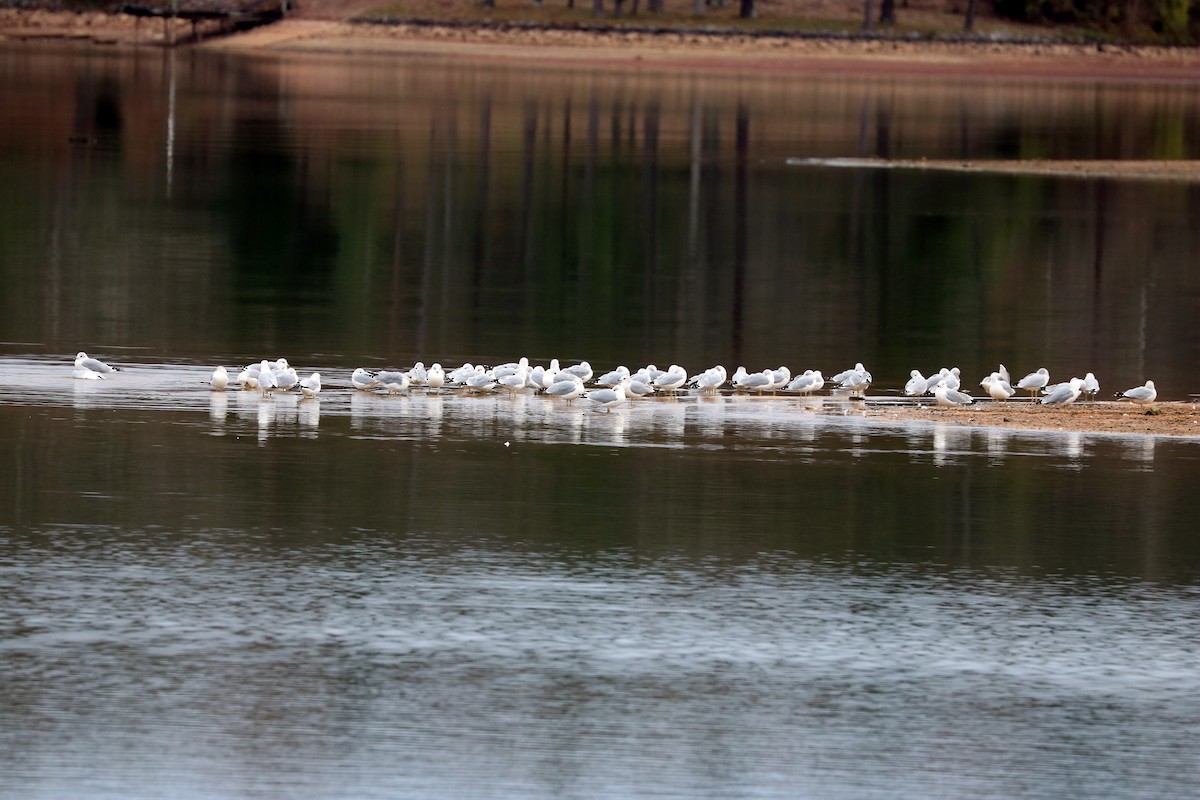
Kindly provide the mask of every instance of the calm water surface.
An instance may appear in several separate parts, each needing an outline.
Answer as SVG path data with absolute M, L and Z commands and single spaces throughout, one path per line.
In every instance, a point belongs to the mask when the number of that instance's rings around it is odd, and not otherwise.
M 1194 393 L 1197 189 L 1168 183 L 852 173 L 788 168 L 788 156 L 1195 158 L 1200 104 L 1186 87 L 620 76 L 484 71 L 421 63 L 36 49 L 1 47 L 0 175 L 0 685 L 0 798 L 429 797 L 1193 798 L 1200 789 L 1200 543 L 1195 534 L 1200 451 L 1193 440 L 876 425 L 853 415 L 814 415 L 796 400 L 649 401 L 606 415 L 533 397 L 375 396 L 348 389 L 353 366 L 560 357 L 615 363 L 791 365 L 835 371 L 863 359 L 884 391 L 918 367 L 1091 369 L 1113 390 L 1153 377 L 1173 400 Z M 327 378 L 319 401 L 206 390 L 210 368 L 280 355 Z M 71 381 L 68 358 L 81 347 L 127 365 L 111 382 Z

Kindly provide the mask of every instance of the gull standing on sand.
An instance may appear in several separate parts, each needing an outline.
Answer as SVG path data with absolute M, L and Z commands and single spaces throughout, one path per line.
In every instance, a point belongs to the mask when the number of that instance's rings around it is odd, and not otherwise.
M 1134 387 L 1115 396 L 1122 399 L 1128 399 L 1139 405 L 1147 405 L 1151 404 L 1156 400 L 1157 394 L 1153 380 L 1148 380 L 1144 386 Z
M 1003 402 L 1008 400 L 1016 392 L 999 372 L 994 372 L 981 381 L 980 385 L 987 390 L 990 397 L 995 400 Z
M 1083 379 L 1077 378 L 1072 378 L 1068 383 L 1055 389 L 1041 398 L 1039 403 L 1049 405 L 1067 405 L 1073 403 L 1080 396 L 1084 383 Z
M 928 381 L 919 370 L 915 369 L 910 371 L 910 378 L 906 384 L 903 391 L 906 396 L 918 397 L 925 394 L 928 388 Z
M 210 378 L 210 384 L 213 389 L 218 391 L 223 390 L 229 385 L 229 376 L 225 367 L 221 365 L 214 370 Z
M 1098 381 L 1093 372 L 1087 372 L 1083 380 L 1083 394 L 1090 400 L 1094 400 L 1098 394 L 1100 386 Z
M 938 385 L 933 393 L 939 406 L 954 407 L 965 405 L 969 405 L 974 402 L 974 398 L 957 390 L 948 388 L 944 385 Z
M 74 366 L 77 368 L 84 368 L 98 373 L 105 374 L 120 370 L 92 357 L 89 357 L 85 352 L 79 351 L 74 360 Z
M 761 372 L 755 373 L 748 373 L 734 380 L 734 388 L 741 391 L 752 391 L 761 393 L 770 389 L 774 382 L 774 375 L 772 370 L 766 369 Z
M 1016 388 L 1029 390 L 1031 394 L 1031 398 L 1037 396 L 1040 390 L 1047 386 L 1049 382 L 1049 374 L 1047 368 L 1041 367 L 1036 372 L 1028 374 L 1019 381 Z

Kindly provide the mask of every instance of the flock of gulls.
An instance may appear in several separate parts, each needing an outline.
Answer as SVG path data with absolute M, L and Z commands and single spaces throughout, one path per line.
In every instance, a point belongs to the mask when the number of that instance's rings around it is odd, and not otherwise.
M 540 393 L 569 402 L 581 397 L 607 412 L 626 402 L 656 394 L 674 395 L 683 390 L 711 396 L 726 388 L 740 393 L 784 393 L 809 396 L 828 388 L 862 399 L 874 380 L 861 363 L 827 378 L 817 369 L 793 376 L 788 367 L 751 372 L 740 366 L 731 377 L 721 364 L 691 375 L 678 364 L 663 370 L 651 364 L 635 371 L 623 366 L 597 376 L 587 360 L 563 368 L 555 358 L 547 365 L 531 365 L 524 356 L 518 361 L 492 367 L 467 363 L 447 371 L 437 362 L 426 368 L 421 361 L 408 369 L 369 370 L 357 367 L 349 377 L 354 390 L 400 394 L 416 389 L 429 391 L 456 390 L 481 393 L 502 392 Z M 1101 388 L 1093 373 L 1051 385 L 1047 368 L 1040 368 L 1013 383 L 1003 363 L 979 383 L 992 400 L 1003 402 L 1026 390 L 1031 401 L 1046 405 L 1069 405 L 1082 397 L 1094 401 Z M 212 389 L 222 391 L 232 386 L 266 395 L 296 390 L 309 399 L 317 396 L 323 388 L 319 371 L 303 379 L 284 357 L 246 365 L 233 378 L 224 366 L 218 366 L 209 378 Z M 902 392 L 913 399 L 932 396 L 938 406 L 959 407 L 973 404 L 977 399 L 962 389 L 959 367 L 943 368 L 927 377 L 914 368 Z M 79 351 L 75 359 L 73 377 L 82 380 L 102 380 L 118 369 Z M 1113 395 L 1141 405 L 1151 405 L 1158 397 L 1153 381 Z

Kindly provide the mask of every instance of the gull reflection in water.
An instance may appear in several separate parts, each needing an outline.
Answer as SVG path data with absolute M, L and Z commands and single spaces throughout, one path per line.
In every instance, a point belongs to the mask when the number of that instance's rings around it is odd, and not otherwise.
M 989 464 L 998 464 L 1003 462 L 1008 454 L 1011 433 L 1003 429 L 992 428 L 987 430 L 986 437 L 988 457 Z
M 263 398 L 258 403 L 256 411 L 256 418 L 258 429 L 258 441 L 261 445 L 269 438 L 270 428 L 274 424 L 277 412 L 275 403 L 269 398 Z
M 301 399 L 297 406 L 297 421 L 301 428 L 301 435 L 307 438 L 317 438 L 320 419 L 320 400 L 314 397 Z
M 953 426 L 935 425 L 933 433 L 933 460 L 935 465 L 944 466 L 956 463 L 958 459 L 956 454 L 969 449 L 970 445 L 971 431 Z
M 209 413 L 210 420 L 214 423 L 214 432 L 220 434 L 224 432 L 224 425 L 228 412 L 229 399 L 227 393 L 223 391 L 212 391 L 210 394 Z
M 1123 449 L 1126 456 L 1131 460 L 1140 464 L 1140 470 L 1145 471 L 1152 469 L 1157 442 L 1156 438 L 1152 436 L 1145 436 L 1131 439 L 1127 441 Z

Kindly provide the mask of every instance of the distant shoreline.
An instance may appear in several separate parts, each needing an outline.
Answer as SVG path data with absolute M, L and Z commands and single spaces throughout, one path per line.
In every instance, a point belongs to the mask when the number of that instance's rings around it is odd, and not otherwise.
M 548 26 L 486 25 L 429 22 L 395 23 L 367 19 L 356 22 L 298 16 L 238 33 L 213 37 L 217 23 L 198 24 L 200 48 L 270 53 L 316 53 L 433 58 L 518 64 L 564 65 L 588 69 L 657 70 L 791 75 L 796 74 L 898 75 L 935 78 L 1063 79 L 1200 82 L 1200 48 L 1133 46 L 954 37 L 868 37 L 835 33 L 773 36 L 769 33 L 703 32 L 664 29 L 626 30 L 604 27 L 593 30 Z M 167 38 L 164 20 L 94 12 L 79 13 L 0 8 L 0 41 L 65 41 L 122 46 L 162 46 Z M 193 30 L 191 23 L 177 21 L 172 36 L 179 42 L 188 42 Z

